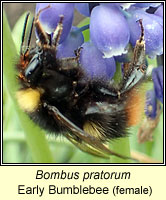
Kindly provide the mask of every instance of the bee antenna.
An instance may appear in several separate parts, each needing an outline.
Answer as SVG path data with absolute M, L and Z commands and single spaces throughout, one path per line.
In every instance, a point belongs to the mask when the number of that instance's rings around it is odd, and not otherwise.
M 21 46 L 20 53 L 22 56 L 23 52 L 23 47 L 25 38 L 25 34 L 28 20 L 30 13 L 31 12 L 28 12 L 25 18 L 24 26 L 22 36 Z

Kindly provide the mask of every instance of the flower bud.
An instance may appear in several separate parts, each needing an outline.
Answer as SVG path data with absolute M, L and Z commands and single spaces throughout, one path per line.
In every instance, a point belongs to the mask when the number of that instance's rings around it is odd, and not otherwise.
M 145 112 L 145 113 L 147 116 L 148 117 L 153 118 L 153 120 L 156 116 L 157 112 L 157 99 L 155 93 L 155 91 L 153 90 L 149 90 L 148 92 L 147 90 L 146 97 Z
M 94 46 L 92 42 L 87 42 L 82 45 L 83 49 L 81 51 L 80 62 L 83 68 L 87 74 L 90 78 L 106 79 L 107 80 L 112 78 L 116 70 L 116 67 L 115 62 L 113 57 L 111 58 L 103 58 L 103 54 Z
M 159 6 L 161 7 L 158 7 L 154 14 L 163 18 L 163 5 Z
M 40 22 L 44 28 L 45 31 L 49 34 L 51 34 L 56 29 L 58 22 L 59 24 L 60 16 L 62 15 L 64 16 L 63 25 L 63 29 L 62 33 L 59 44 L 60 43 L 66 38 L 70 31 L 72 25 L 74 10 L 74 3 L 37 3 L 36 6 L 36 15 L 41 9 L 45 8 L 50 5 L 50 8 L 43 10 L 40 14 L 39 18 Z
M 89 17 L 90 17 L 91 12 L 94 7 L 100 4 L 98 3 L 75 3 L 75 7 L 78 11 L 79 12 L 83 15 Z
M 161 55 L 163 52 L 163 23 L 162 18 L 156 15 L 147 13 L 143 10 L 138 8 L 138 9 L 131 10 L 128 12 L 132 15 L 129 17 L 127 17 L 127 20 L 130 28 L 130 32 L 131 38 L 130 36 L 130 41 L 133 47 L 135 46 L 136 42 L 140 36 L 141 32 L 141 30 L 140 26 L 138 22 L 139 19 L 142 19 L 142 21 L 144 29 L 145 47 L 146 53 L 147 54 L 152 58 L 156 56 L 157 55 Z
M 129 41 L 130 35 L 129 28 L 127 22 L 120 9 L 121 8 L 116 5 L 112 4 L 112 5 L 103 4 L 99 6 L 97 6 L 92 10 L 90 22 L 90 36 L 92 41 L 97 48 L 102 52 L 103 52 L 105 58 L 111 58 L 109 57 L 120 55 L 126 52 L 125 48 L 127 45 Z
M 134 6 L 136 7 L 143 8 L 156 7 L 160 5 L 162 3 L 135 3 Z
M 69 57 L 74 57 L 75 55 L 74 51 L 78 49 L 83 43 L 84 42 L 84 38 L 82 32 L 78 30 L 80 29 L 76 27 L 72 27 L 71 31 L 65 40 L 58 46 L 57 55 L 58 58 Z
M 160 67 L 154 68 L 152 72 L 152 79 L 154 84 L 154 88 L 156 96 L 161 102 L 162 104 L 163 102 L 163 68 L 161 65 Z

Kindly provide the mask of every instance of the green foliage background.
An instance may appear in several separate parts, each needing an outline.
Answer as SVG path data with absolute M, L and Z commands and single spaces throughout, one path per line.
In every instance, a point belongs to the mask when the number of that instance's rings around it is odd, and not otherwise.
M 21 16 L 12 31 L 10 29 L 5 12 L 3 12 L 3 163 L 127 163 L 132 161 L 128 160 L 124 160 L 113 156 L 108 159 L 104 159 L 93 156 L 86 153 L 82 152 L 65 139 L 61 137 L 57 138 L 53 135 L 47 134 L 33 123 L 18 107 L 15 97 L 15 93 L 18 89 L 18 85 L 16 78 L 15 64 L 18 58 L 25 15 Z M 147 142 L 143 144 L 138 144 L 136 134 L 139 127 L 133 127 L 130 129 L 131 135 L 129 138 L 121 139 L 110 143 L 110 148 L 115 151 L 126 156 L 130 156 L 130 151 L 137 151 L 143 153 L 156 160 L 162 162 L 163 156 L 163 116 L 161 116 L 160 121 L 154 132 L 154 140 L 151 142 Z M 77 26 L 82 26 L 88 24 L 90 20 L 85 19 Z M 89 40 L 89 31 L 84 31 L 85 42 Z M 156 60 L 150 60 L 152 65 L 156 65 Z M 151 83 L 149 87 L 153 87 Z

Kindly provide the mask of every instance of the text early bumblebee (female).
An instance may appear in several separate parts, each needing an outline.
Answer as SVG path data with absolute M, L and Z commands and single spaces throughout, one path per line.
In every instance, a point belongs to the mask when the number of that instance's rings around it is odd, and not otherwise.
M 105 155 L 115 155 L 124 158 L 124 156 L 117 154 L 106 147 L 104 143 L 109 140 L 127 135 L 127 128 L 137 122 L 139 118 L 140 109 L 142 102 L 137 92 L 137 85 L 143 80 L 147 68 L 145 65 L 145 47 L 143 26 L 141 20 L 139 21 L 141 28 L 141 35 L 134 49 L 134 56 L 130 63 L 125 64 L 125 69 L 123 79 L 119 85 L 115 87 L 111 82 L 99 80 L 90 80 L 84 72 L 79 63 L 80 49 L 76 50 L 76 56 L 67 58 L 57 59 L 56 55 L 58 43 L 63 29 L 63 16 L 60 16 L 60 19 L 52 38 L 44 30 L 39 21 L 39 17 L 41 10 L 33 20 L 28 41 L 28 46 L 24 52 L 23 49 L 27 22 L 29 14 L 26 17 L 23 33 L 21 46 L 20 59 L 17 66 L 19 72 L 18 77 L 21 87 L 16 95 L 19 105 L 30 117 L 34 122 L 44 129 L 57 134 L 61 133 L 69 140 L 79 148 L 84 151 L 94 155 L 106 157 Z M 33 26 L 34 24 L 39 40 L 35 48 L 30 48 L 30 43 Z M 135 106 L 130 106 L 133 104 L 138 104 Z

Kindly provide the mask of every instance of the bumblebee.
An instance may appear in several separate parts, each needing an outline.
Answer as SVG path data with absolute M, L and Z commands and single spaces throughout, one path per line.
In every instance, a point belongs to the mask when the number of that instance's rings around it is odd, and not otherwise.
M 16 93 L 16 97 L 20 106 L 29 116 L 34 122 L 47 131 L 57 134 L 62 134 L 70 141 L 79 148 L 84 151 L 97 156 L 108 157 L 105 155 L 114 155 L 123 158 L 127 158 L 111 150 L 104 144 L 108 141 L 116 138 L 128 136 L 128 127 L 137 123 L 140 118 L 140 110 L 143 106 L 141 97 L 138 92 L 138 87 L 144 78 L 146 73 L 147 68 L 145 64 L 145 52 L 144 29 L 140 19 L 141 35 L 137 41 L 134 49 L 132 61 L 124 64 L 124 73 L 122 81 L 116 86 L 110 81 L 101 80 L 88 78 L 79 62 L 81 48 L 75 52 L 75 57 L 64 58 L 60 59 L 56 58 L 57 48 L 63 28 L 63 16 L 61 16 L 58 24 L 54 32 L 52 37 L 45 32 L 39 20 L 39 16 L 43 9 L 41 9 L 33 20 L 28 38 L 27 47 L 23 51 L 27 22 L 30 14 L 27 14 L 24 25 L 22 39 L 19 62 L 17 63 L 18 77 L 21 87 Z M 38 40 L 34 48 L 30 48 L 31 37 L 33 30 L 33 25 L 38 36 Z

